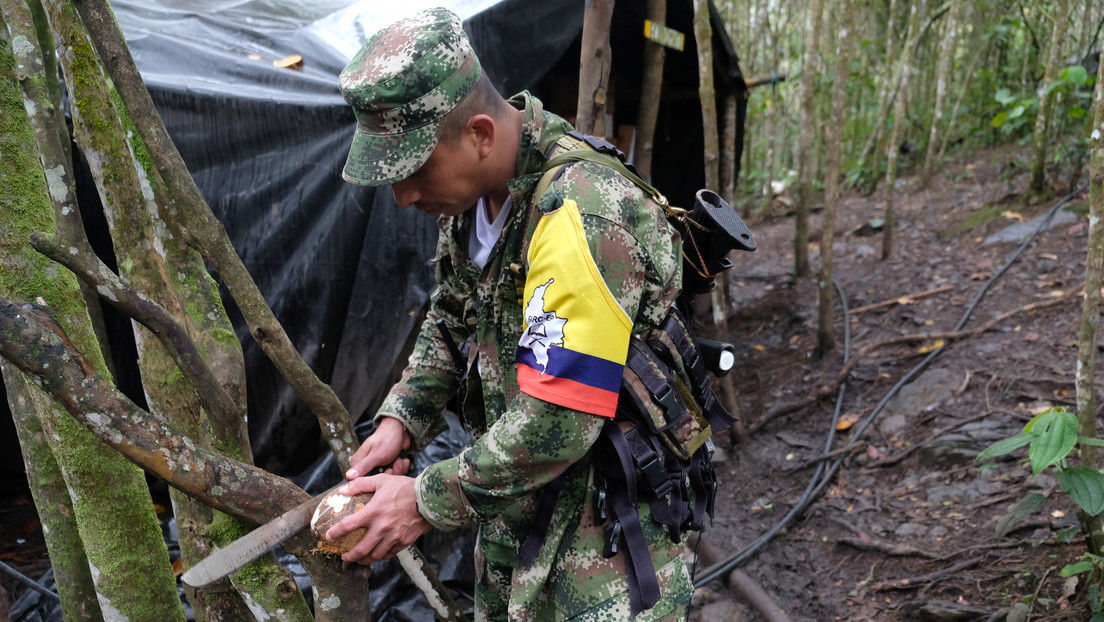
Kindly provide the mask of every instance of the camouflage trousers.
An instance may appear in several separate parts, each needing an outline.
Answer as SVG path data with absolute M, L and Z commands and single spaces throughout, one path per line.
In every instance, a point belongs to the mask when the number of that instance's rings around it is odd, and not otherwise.
M 476 546 L 475 561 L 476 570 L 475 585 L 475 622 L 548 622 L 552 621 L 591 622 L 621 622 L 630 619 L 629 593 L 626 589 L 592 608 L 567 618 L 555 595 L 535 603 L 528 603 L 522 608 L 515 606 L 512 613 L 509 601 L 516 564 L 496 562 L 491 559 L 502 555 L 488 554 L 483 543 Z M 638 614 L 633 622 L 677 622 L 686 620 L 689 596 L 692 586 L 683 558 L 677 556 L 657 571 L 661 586 L 681 588 L 665 590 L 656 606 Z

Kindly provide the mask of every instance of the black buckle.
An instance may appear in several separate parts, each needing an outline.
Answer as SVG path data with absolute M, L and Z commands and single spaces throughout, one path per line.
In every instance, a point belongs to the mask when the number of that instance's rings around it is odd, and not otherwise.
M 657 497 L 664 497 L 670 492 L 673 486 L 666 471 L 658 458 L 659 457 L 655 457 L 648 463 L 639 467 L 645 478 L 649 487 Z
M 605 486 L 603 485 L 596 490 L 595 498 L 596 506 L 596 515 L 599 522 L 604 522 L 608 519 L 607 508 L 607 494 Z
M 619 551 L 619 547 L 622 529 L 621 524 L 619 520 L 614 520 L 607 525 L 604 534 L 604 546 L 602 554 L 604 558 L 610 558 L 616 555 Z
M 664 390 L 661 395 L 652 394 L 652 397 L 655 402 L 664 408 L 666 420 L 669 422 L 680 414 L 680 407 L 675 392 L 670 385 L 665 385 Z

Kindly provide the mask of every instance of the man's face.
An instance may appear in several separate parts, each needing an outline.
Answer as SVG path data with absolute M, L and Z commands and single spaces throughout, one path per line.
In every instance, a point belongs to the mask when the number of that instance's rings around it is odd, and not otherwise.
M 397 204 L 403 207 L 412 206 L 432 216 L 444 215 L 457 216 L 473 206 L 482 194 L 477 185 L 472 160 L 475 155 L 470 146 L 461 140 L 455 145 L 439 142 L 425 163 L 408 178 L 392 183 Z

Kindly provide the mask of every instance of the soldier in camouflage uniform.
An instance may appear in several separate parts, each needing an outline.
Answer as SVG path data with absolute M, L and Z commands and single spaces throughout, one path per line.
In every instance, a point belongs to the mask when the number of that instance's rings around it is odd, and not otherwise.
M 345 494 L 375 493 L 369 505 L 329 530 L 331 540 L 364 526 L 367 535 L 343 558 L 364 563 L 391 557 L 434 527 L 446 530 L 477 522 L 476 593 L 477 620 L 622 620 L 630 617 L 625 553 L 603 558 L 605 523 L 596 517 L 592 448 L 605 422 L 614 412 L 629 336 L 654 330 L 676 297 L 681 277 L 680 240 L 659 209 L 644 200 L 641 190 L 609 168 L 584 161 L 567 166 L 539 197 L 534 194 L 550 152 L 571 126 L 526 92 L 505 101 L 487 81 L 454 13 L 434 8 L 393 24 L 371 38 L 340 75 L 341 90 L 357 115 L 357 129 L 343 175 L 347 181 L 367 185 L 392 185 L 397 201 L 436 216 L 441 230 L 436 257 L 436 288 L 409 364 L 376 415 L 377 430 L 355 454 Z M 405 449 L 419 449 L 447 427 L 441 409 L 460 388 L 452 352 L 437 324 L 441 321 L 455 343 L 469 341 L 466 396 L 461 418 L 475 438 L 457 457 L 432 465 L 415 478 L 402 476 L 409 464 L 397 456 Z M 636 620 L 675 619 L 684 615 L 692 587 L 678 544 L 673 544 L 642 503 L 639 510 L 661 589 L 660 601 Z M 518 555 L 533 527 L 539 491 L 552 482 L 562 485 L 534 563 L 522 568 Z M 382 465 L 388 474 L 362 476 Z

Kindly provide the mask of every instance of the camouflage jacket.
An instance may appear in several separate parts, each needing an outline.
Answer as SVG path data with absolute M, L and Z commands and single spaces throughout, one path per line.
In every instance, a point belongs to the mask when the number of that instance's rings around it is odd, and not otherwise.
M 602 558 L 604 524 L 597 520 L 593 501 L 595 486 L 590 451 L 605 421 L 601 414 L 613 415 L 605 388 L 589 387 L 591 371 L 572 378 L 556 378 L 555 361 L 562 355 L 588 357 L 620 380 L 629 332 L 639 334 L 657 327 L 675 298 L 682 275 L 679 236 L 634 185 L 607 167 L 587 162 L 570 164 L 539 198 L 533 196 L 550 148 L 572 127 L 564 120 L 544 110 L 540 101 L 524 93 L 510 101 L 525 112 L 515 177 L 508 182 L 513 207 L 483 270 L 466 257 L 473 209 L 458 217 L 441 217 L 436 262 L 437 287 L 408 366 L 376 415 L 403 420 L 419 449 L 447 427 L 440 411 L 458 388 L 453 360 L 435 324 L 442 319 L 457 344 L 471 338 L 469 384 L 462 417 L 475 439 L 457 457 L 432 465 L 416 478 L 419 510 L 436 528 L 447 529 L 479 523 L 477 602 L 483 618 L 521 620 L 568 619 L 585 613 L 587 619 L 626 619 L 628 615 L 624 554 Z M 668 616 L 693 591 L 681 555 L 681 544 L 672 544 L 642 505 L 641 512 L 663 596 L 657 605 L 637 620 Z M 563 473 L 565 478 L 542 548 L 530 569 L 518 568 L 519 551 L 532 526 L 539 490 Z M 558 346 L 544 349 L 534 331 L 559 326 Z M 512 263 L 525 266 L 525 305 L 518 297 L 519 278 L 509 269 Z M 563 317 L 559 324 L 533 324 L 542 315 Z M 585 327 L 590 339 L 580 339 L 575 327 Z M 595 278 L 578 285 L 588 268 Z M 593 401 L 573 397 L 594 394 Z

